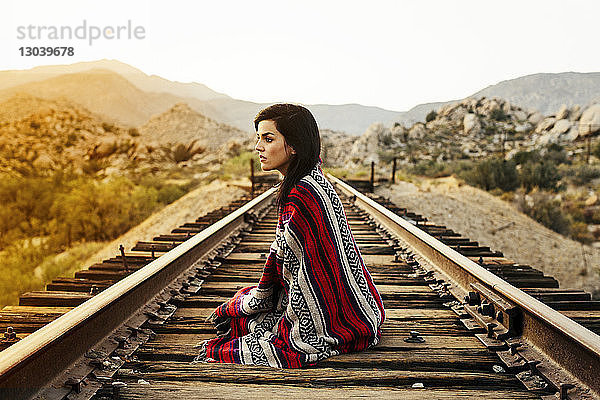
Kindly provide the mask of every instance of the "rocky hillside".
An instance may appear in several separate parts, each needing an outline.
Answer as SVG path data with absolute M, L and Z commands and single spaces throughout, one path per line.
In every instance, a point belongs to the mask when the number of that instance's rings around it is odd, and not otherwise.
M 156 76 L 150 76 L 128 65 L 115 60 L 101 60 L 60 66 L 43 66 L 24 71 L 0 71 L 0 99 L 9 97 L 18 92 L 24 92 L 38 97 L 49 98 L 63 96 L 79 104 L 111 121 L 129 126 L 138 126 L 146 122 L 151 116 L 165 111 L 179 102 L 186 102 L 193 110 L 215 120 L 238 128 L 244 131 L 253 131 L 252 121 L 257 112 L 270 104 L 239 100 L 217 92 L 198 82 L 183 83 L 175 82 Z M 389 124 L 402 118 L 403 113 L 380 108 L 353 104 L 335 105 L 318 104 L 306 106 L 315 114 L 321 128 L 348 132 L 357 136 L 376 120 Z
M 600 101 L 600 72 L 587 73 L 567 72 L 563 73 L 546 73 L 534 74 L 503 81 L 487 87 L 467 98 L 478 99 L 482 97 L 491 98 L 495 97 L 505 99 L 526 109 L 536 109 L 546 116 L 557 111 L 563 104 L 570 108 L 576 105 L 586 106 Z M 407 111 L 398 121 L 406 125 L 411 125 L 418 121 L 423 122 L 429 112 L 459 101 L 453 100 L 451 101 L 420 104 Z
M 161 169 L 174 163 L 203 164 L 219 160 L 230 153 L 232 146 L 239 149 L 250 147 L 250 135 L 229 125 L 221 124 L 194 111 L 187 104 L 178 104 L 164 113 L 155 116 L 138 129 L 125 127 L 105 120 L 100 116 L 75 103 L 63 98 L 48 100 L 22 93 L 0 102 L 0 171 L 26 174 L 73 168 L 76 172 L 95 173 L 100 171 L 118 173 L 126 169 L 147 167 Z
M 65 99 L 47 100 L 20 93 L 0 103 L 0 171 L 26 173 L 33 170 L 37 171 L 63 169 L 73 165 L 77 169 L 85 168 L 85 164 L 91 160 L 96 160 L 117 153 L 122 153 L 126 158 L 133 156 L 135 144 L 124 128 L 105 122 L 84 108 Z
M 166 111 L 152 117 L 138 129 L 140 135 L 139 139 L 146 144 L 163 145 L 170 143 L 179 143 L 188 144 L 195 140 L 201 145 L 213 151 L 230 141 L 237 141 L 249 146 L 252 135 L 229 125 L 220 123 L 193 110 L 186 103 L 179 103 Z
M 418 160 L 432 160 L 439 161 L 485 157 L 492 154 L 499 154 L 503 146 L 507 157 L 521 150 L 529 150 L 551 143 L 570 143 L 588 135 L 594 135 L 600 131 L 600 104 L 594 104 L 584 109 L 577 105 L 569 108 L 565 104 L 555 114 L 546 116 L 534 110 L 527 110 L 504 99 L 483 97 L 479 99 L 468 99 L 446 105 L 430 114 L 426 123 L 419 122 L 407 128 L 398 123 L 391 127 L 387 127 L 379 123 L 371 125 L 358 140 L 354 142 L 343 163 L 350 168 L 373 161 L 388 161 L 392 157 L 397 157 L 403 162 L 409 163 Z

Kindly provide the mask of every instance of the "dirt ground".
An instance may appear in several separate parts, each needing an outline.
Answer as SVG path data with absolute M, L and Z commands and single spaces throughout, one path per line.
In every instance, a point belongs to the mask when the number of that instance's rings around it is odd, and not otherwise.
M 227 204 L 233 200 L 242 196 L 245 192 L 244 188 L 250 185 L 249 180 L 233 181 L 224 182 L 216 180 L 207 185 L 197 188 L 166 207 L 150 216 L 144 221 L 108 244 L 83 263 L 86 267 L 90 265 L 112 257 L 118 254 L 121 243 L 128 252 L 139 240 L 150 240 L 155 236 L 168 233 L 173 229 L 187 222 L 192 222 L 204 214 Z
M 462 184 L 450 177 L 423 181 L 416 184 L 402 181 L 394 185 L 376 188 L 376 194 L 387 197 L 399 206 L 422 215 L 434 222 L 445 226 L 494 250 L 500 251 L 508 258 L 521 264 L 527 264 L 543 271 L 545 275 L 552 276 L 558 280 L 561 288 L 579 288 L 591 292 L 596 300 L 600 297 L 600 250 L 569 239 L 548 229 L 520 212 L 512 205 L 482 190 Z

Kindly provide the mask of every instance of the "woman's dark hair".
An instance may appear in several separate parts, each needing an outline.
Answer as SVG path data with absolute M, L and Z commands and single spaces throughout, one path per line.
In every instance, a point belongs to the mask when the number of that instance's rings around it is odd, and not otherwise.
M 283 103 L 281 104 L 274 104 L 260 111 L 254 119 L 254 125 L 256 132 L 260 122 L 264 120 L 272 120 L 280 133 L 284 136 L 286 143 L 294 149 L 296 153 L 292 157 L 285 176 L 280 186 L 277 203 L 281 212 L 291 190 L 319 161 L 320 147 L 320 141 L 319 130 L 315 118 L 307 108 L 293 104 Z

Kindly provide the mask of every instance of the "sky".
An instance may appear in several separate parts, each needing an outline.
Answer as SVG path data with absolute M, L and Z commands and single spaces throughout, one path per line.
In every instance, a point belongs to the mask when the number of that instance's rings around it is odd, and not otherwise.
M 103 59 L 115 59 L 131 65 L 148 74 L 154 74 L 173 81 L 202 83 L 214 90 L 239 99 L 260 102 L 286 101 L 307 104 L 342 104 L 353 103 L 403 111 L 422 103 L 460 99 L 501 81 L 540 72 L 600 72 L 599 34 L 597 30 L 600 0 L 553 1 L 514 0 L 492 1 L 449 0 L 289 1 L 214 1 L 159 1 L 105 0 L 49 1 L 5 0 L 0 18 L 0 70 L 19 70 L 41 65 L 65 64 Z M 22 56 L 20 47 L 73 47 L 73 56 Z M 60 38 L 60 27 L 80 28 L 80 38 L 68 37 L 66 28 Z M 56 28 L 58 37 L 50 37 L 52 27 Z M 122 37 L 115 37 L 119 26 Z

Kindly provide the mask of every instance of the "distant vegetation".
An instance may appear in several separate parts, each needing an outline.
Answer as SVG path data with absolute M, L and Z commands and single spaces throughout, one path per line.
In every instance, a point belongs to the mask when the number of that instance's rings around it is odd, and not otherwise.
M 135 179 L 122 176 L 101 177 L 59 171 L 47 175 L 33 176 L 21 176 L 5 174 L 0 177 L 0 249 L 2 256 L 0 267 L 0 305 L 13 304 L 17 301 L 19 294 L 25 291 L 43 288 L 44 283 L 56 277 L 83 268 L 77 264 L 99 249 L 100 243 L 117 237 L 139 223 L 155 211 L 174 201 L 190 190 L 194 182 L 179 184 L 147 175 L 142 175 Z M 56 255 L 65 252 L 60 258 L 56 260 Z
M 454 175 L 463 180 L 468 184 L 491 192 L 513 202 L 523 212 L 550 229 L 583 243 L 589 243 L 600 239 L 588 230 L 586 226 L 600 224 L 600 207 L 586 204 L 589 190 L 567 190 L 567 188 L 593 189 L 599 185 L 593 180 L 600 178 L 600 165 L 588 164 L 582 161 L 572 161 L 568 159 L 565 149 L 557 144 L 552 144 L 539 150 L 518 152 L 509 160 L 505 160 L 500 157 L 491 157 L 479 160 L 465 160 L 438 162 L 431 160 L 419 162 L 405 170 L 403 174 L 436 177 Z M 600 155 L 600 144 L 594 148 L 594 154 Z

